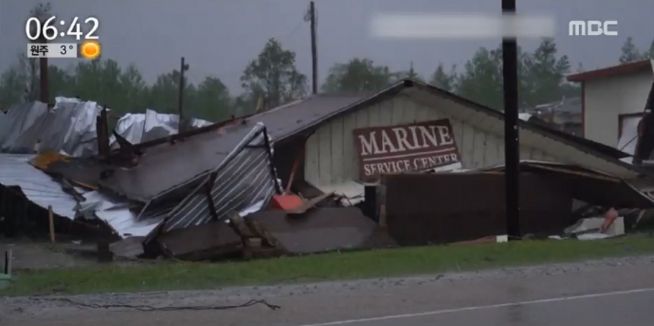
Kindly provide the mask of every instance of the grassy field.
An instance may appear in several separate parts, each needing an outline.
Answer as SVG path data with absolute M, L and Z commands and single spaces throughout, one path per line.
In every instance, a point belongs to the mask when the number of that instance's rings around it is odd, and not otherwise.
M 226 286 L 237 285 L 271 284 L 342 279 L 413 275 L 554 262 L 562 262 L 614 256 L 640 255 L 654 253 L 654 237 L 650 234 L 637 234 L 609 240 L 589 241 L 566 240 L 562 241 L 529 240 L 500 244 L 467 244 L 432 246 L 322 254 L 297 257 L 287 257 L 239 262 L 199 263 L 163 261 L 149 264 L 139 264 L 132 266 L 105 265 L 86 267 L 32 271 L 16 271 L 12 285 L 0 291 L 0 295 L 17 295 L 146 291 L 153 290 L 196 289 L 214 289 Z

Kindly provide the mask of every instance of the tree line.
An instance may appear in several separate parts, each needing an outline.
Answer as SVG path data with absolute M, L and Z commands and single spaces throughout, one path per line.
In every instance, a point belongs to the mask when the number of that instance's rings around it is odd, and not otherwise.
M 232 95 L 218 76 L 207 76 L 198 84 L 186 82 L 184 92 L 184 110 L 190 116 L 215 121 L 222 121 L 233 115 L 242 115 L 275 107 L 307 95 L 307 77 L 298 71 L 295 65 L 295 53 L 284 48 L 280 42 L 273 38 L 267 42 L 260 53 L 245 68 L 240 79 L 243 93 L 236 96 Z M 502 110 L 502 54 L 499 46 L 493 49 L 479 48 L 460 70 L 455 66 L 447 67 L 439 63 L 427 79 L 411 68 L 405 71 L 392 71 L 388 66 L 375 64 L 373 60 L 366 58 L 354 58 L 344 63 L 337 63 L 332 66 L 321 90 L 327 93 L 377 91 L 403 78 L 410 78 L 425 81 L 443 89 L 496 109 Z M 150 107 L 160 112 L 176 113 L 179 84 L 179 70 L 160 74 L 152 84 L 146 83 L 135 65 L 122 67 L 112 59 L 78 62 L 72 69 L 62 69 L 56 66 L 48 66 L 51 103 L 55 96 L 67 96 L 96 101 L 102 105 L 111 108 L 116 116 L 129 112 L 138 112 Z M 543 39 L 538 47 L 532 52 L 519 51 L 519 92 L 521 108 L 558 100 L 565 96 L 575 96 L 579 94 L 577 86 L 566 82 L 564 78 L 571 68 L 567 55 L 560 55 L 553 39 Z M 17 63 L 0 75 L 0 108 L 6 108 L 15 103 L 37 99 L 38 90 L 38 61 L 20 55 Z M 623 63 L 642 59 L 654 54 L 654 42 L 648 51 L 639 51 L 629 36 L 622 49 L 619 61 Z

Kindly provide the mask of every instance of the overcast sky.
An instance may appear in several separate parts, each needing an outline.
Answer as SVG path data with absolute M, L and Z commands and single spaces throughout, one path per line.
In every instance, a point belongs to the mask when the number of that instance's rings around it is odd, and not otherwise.
M 100 22 L 99 38 L 103 48 L 103 58 L 114 59 L 124 66 L 131 63 L 137 66 L 149 83 L 159 74 L 179 67 L 179 56 L 185 56 L 190 65 L 189 75 L 192 82 L 198 82 L 207 75 L 218 76 L 235 95 L 241 92 L 239 79 L 246 64 L 258 54 L 267 40 L 272 37 L 279 39 L 284 47 L 297 53 L 297 68 L 310 78 L 309 23 L 302 21 L 309 1 L 302 0 L 98 0 L 52 0 L 53 14 L 61 18 L 97 16 Z M 496 47 L 501 40 L 391 40 L 371 37 L 369 26 L 372 14 L 395 12 L 452 13 L 495 13 L 500 10 L 501 0 L 317 0 L 316 4 L 318 19 L 319 79 L 324 80 L 330 67 L 336 62 L 345 62 L 353 57 L 367 57 L 394 70 L 407 70 L 412 60 L 417 72 L 427 78 L 439 63 L 462 66 L 479 46 Z M 557 30 L 555 40 L 561 53 L 569 55 L 574 70 L 580 61 L 586 70 L 616 64 L 620 53 L 620 48 L 627 36 L 632 36 L 641 49 L 648 49 L 654 37 L 654 0 L 517 0 L 518 14 L 546 14 L 555 18 Z M 25 22 L 32 7 L 41 1 L 29 0 L 0 0 L 0 71 L 4 71 L 17 61 L 15 57 L 26 52 Z M 572 19 L 618 20 L 619 37 L 572 37 L 567 35 L 567 22 Z M 532 51 L 539 41 L 519 39 L 519 46 Z M 78 59 L 58 59 L 50 61 L 64 67 L 71 67 Z

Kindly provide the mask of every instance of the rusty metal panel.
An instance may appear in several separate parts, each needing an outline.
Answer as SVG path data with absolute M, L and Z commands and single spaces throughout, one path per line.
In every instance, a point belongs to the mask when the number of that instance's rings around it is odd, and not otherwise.
M 287 217 L 283 211 L 276 210 L 259 212 L 247 217 L 258 222 L 266 231 L 280 243 L 285 250 L 291 253 L 309 253 L 343 249 L 350 249 L 361 248 L 367 244 L 374 233 L 376 226 L 374 222 L 362 214 L 358 208 L 352 207 L 345 208 L 337 207 L 323 207 L 310 210 L 304 217 Z
M 439 167 L 454 165 L 460 166 L 459 156 L 454 134 L 452 127 L 447 119 L 401 125 L 355 129 L 353 132 L 355 145 L 359 158 L 359 178 L 363 181 L 372 182 L 377 181 L 380 175 L 416 171 L 422 171 Z
M 214 222 L 199 226 L 195 226 L 166 233 L 158 237 L 157 241 L 160 245 L 166 254 L 180 258 L 192 260 L 197 260 L 209 258 L 215 258 L 223 255 L 239 253 L 242 248 L 242 239 L 229 225 L 223 222 Z
M 500 173 L 445 173 L 441 174 L 411 174 L 385 176 L 387 223 L 390 234 L 402 245 L 416 245 L 434 243 L 442 243 L 474 239 L 489 235 L 506 234 L 506 225 L 504 209 L 504 191 L 497 191 L 504 188 L 504 176 Z M 551 234 L 559 231 L 569 224 L 572 199 L 572 195 L 562 182 L 537 175 L 523 173 L 521 177 L 521 229 L 526 233 Z

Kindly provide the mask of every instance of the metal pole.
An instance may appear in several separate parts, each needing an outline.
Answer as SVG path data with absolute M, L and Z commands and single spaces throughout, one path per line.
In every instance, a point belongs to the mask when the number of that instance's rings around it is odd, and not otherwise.
M 507 231 L 509 238 L 513 238 L 520 237 L 519 196 L 519 141 L 518 118 L 518 91 L 517 58 L 517 43 L 515 38 L 504 37 L 502 42 L 503 60 L 503 80 L 505 128 L 505 198 L 507 225 Z M 515 14 L 516 10 L 515 0 L 502 0 L 502 14 Z
M 48 62 L 47 58 L 39 58 L 40 76 L 40 93 L 39 100 L 44 103 L 49 104 L 49 94 L 48 71 Z
M 12 272 L 12 264 L 13 256 L 12 249 L 7 249 L 9 250 L 5 251 L 4 260 L 4 274 L 11 276 Z
M 48 104 L 49 100 L 49 93 L 48 70 L 48 62 L 47 58 L 41 57 L 39 60 L 39 101 Z M 46 40 L 42 32 L 39 38 L 39 43 L 47 43 L 47 38 Z M 45 19 L 40 19 L 42 25 L 44 20 Z
M 49 234 L 51 243 L 55 243 L 56 239 L 55 238 L 54 219 L 53 215 L 53 211 L 51 206 L 48 206 L 48 214 L 49 230 Z
M 178 133 L 182 133 L 184 128 L 185 128 L 184 124 L 183 107 L 183 93 L 185 85 L 184 74 L 185 70 L 188 70 L 189 67 L 188 64 L 185 64 L 185 58 L 181 56 L 180 65 L 179 90 L 178 97 L 178 113 L 179 117 L 178 128 Z
M 310 2 L 311 38 L 312 65 L 312 93 L 317 94 L 318 83 L 317 78 L 317 56 L 316 33 L 316 22 L 314 1 Z

